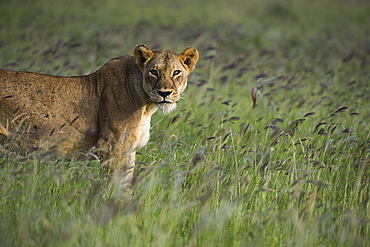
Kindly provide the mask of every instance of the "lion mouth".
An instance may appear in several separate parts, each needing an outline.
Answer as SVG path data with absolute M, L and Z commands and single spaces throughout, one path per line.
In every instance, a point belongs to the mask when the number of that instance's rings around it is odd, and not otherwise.
M 164 100 L 163 101 L 157 102 L 156 105 L 158 108 L 158 109 L 162 110 L 165 114 L 170 112 L 174 110 L 175 109 L 177 104 L 174 102 L 172 102 Z
M 157 103 L 158 104 L 172 104 L 173 102 L 168 101 L 164 100 Z

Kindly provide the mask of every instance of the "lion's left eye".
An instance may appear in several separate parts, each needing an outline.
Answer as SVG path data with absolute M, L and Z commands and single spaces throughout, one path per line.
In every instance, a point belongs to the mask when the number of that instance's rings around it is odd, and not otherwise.
M 175 76 L 181 74 L 181 71 L 180 70 L 176 70 L 173 72 L 173 76 Z

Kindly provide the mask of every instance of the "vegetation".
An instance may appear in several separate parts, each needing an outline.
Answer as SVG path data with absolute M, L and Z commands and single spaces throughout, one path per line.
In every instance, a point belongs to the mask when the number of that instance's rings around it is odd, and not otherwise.
M 15 134 L 10 140 L 0 136 L 0 177 L 1 181 L 0 204 L 0 246 L 370 246 L 370 108 L 370 5 L 368 1 L 316 1 L 290 0 L 286 1 L 250 0 L 180 1 L 176 0 L 148 1 L 141 0 L 129 1 L 50 1 L 42 0 L 30 1 L 14 0 L 0 3 L 0 67 L 4 69 L 23 70 L 61 75 L 79 75 L 93 72 L 113 57 L 130 54 L 136 44 L 146 43 L 152 49 L 164 48 L 180 52 L 188 46 L 196 46 L 201 56 L 182 101 L 175 112 L 167 115 L 157 113 L 152 121 L 151 142 L 138 155 L 134 191 L 131 202 L 116 201 L 107 186 L 94 150 L 78 151 L 79 160 L 75 156 L 55 157 L 47 150 L 30 150 L 23 147 L 28 138 L 25 126 L 11 126 Z

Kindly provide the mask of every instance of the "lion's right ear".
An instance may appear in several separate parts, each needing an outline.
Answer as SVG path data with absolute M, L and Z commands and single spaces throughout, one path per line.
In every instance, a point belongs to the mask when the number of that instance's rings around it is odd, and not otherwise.
M 137 45 L 134 50 L 134 55 L 136 59 L 136 62 L 142 72 L 144 70 L 145 64 L 153 55 L 154 54 L 147 46 L 143 44 L 144 45 Z

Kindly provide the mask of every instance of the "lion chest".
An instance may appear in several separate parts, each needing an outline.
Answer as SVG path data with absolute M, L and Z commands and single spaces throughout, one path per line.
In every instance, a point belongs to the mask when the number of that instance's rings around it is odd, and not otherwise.
M 150 123 L 151 117 L 143 117 L 138 127 L 136 144 L 135 146 L 135 150 L 137 150 L 141 148 L 147 144 L 149 140 L 150 134 Z

